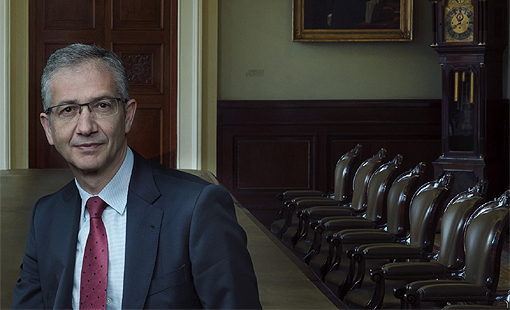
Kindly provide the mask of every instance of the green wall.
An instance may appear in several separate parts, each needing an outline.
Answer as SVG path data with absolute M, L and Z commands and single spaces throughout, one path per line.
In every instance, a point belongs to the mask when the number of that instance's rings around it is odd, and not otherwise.
M 431 5 L 427 0 L 414 0 L 414 38 L 413 42 L 319 43 L 302 43 L 292 42 L 292 0 L 219 0 L 219 34 L 218 99 L 225 100 L 346 99 L 435 99 L 441 97 L 440 68 L 436 52 L 429 46 L 432 41 L 431 26 Z M 246 77 L 246 70 L 264 70 L 263 76 L 255 77 Z M 509 69 L 506 64 L 505 83 L 508 84 Z M 508 99 L 509 89 L 505 86 L 505 94 Z

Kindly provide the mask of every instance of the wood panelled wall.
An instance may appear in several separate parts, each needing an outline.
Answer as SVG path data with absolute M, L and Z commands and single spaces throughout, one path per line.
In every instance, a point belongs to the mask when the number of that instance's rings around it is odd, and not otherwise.
M 441 110 L 440 100 L 309 100 L 287 101 L 231 101 L 219 100 L 218 105 L 218 150 L 217 175 L 220 182 L 266 226 L 273 220 L 279 207 L 276 194 L 289 189 L 315 189 L 333 192 L 333 172 L 337 159 L 360 142 L 363 148 L 360 156 L 362 160 L 372 156 L 383 146 L 387 151 L 385 162 L 391 159 L 397 154 L 402 154 L 404 159 L 399 171 L 402 172 L 413 167 L 421 161 L 427 162 L 426 180 L 433 179 L 434 175 L 431 162 L 437 159 L 441 154 Z

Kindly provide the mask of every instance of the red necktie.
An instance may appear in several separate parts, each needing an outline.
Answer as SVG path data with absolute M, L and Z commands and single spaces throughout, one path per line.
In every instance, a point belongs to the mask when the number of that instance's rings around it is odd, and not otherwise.
M 106 301 L 108 261 L 108 244 L 106 232 L 101 216 L 103 211 L 107 205 L 103 200 L 96 196 L 88 199 L 86 206 L 90 215 L 90 230 L 85 247 L 81 278 L 80 309 L 105 309 Z

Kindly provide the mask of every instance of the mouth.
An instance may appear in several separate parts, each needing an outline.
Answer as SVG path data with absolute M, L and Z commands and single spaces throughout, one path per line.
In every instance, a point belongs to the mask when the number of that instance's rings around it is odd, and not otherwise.
M 79 150 L 86 151 L 92 151 L 97 149 L 101 144 L 99 143 L 82 143 L 84 144 L 79 144 L 74 147 L 78 148 Z

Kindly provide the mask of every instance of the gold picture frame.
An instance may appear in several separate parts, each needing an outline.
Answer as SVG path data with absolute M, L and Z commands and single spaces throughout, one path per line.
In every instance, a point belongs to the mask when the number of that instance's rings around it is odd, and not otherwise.
M 379 41 L 413 41 L 413 0 L 297 0 L 293 0 L 293 42 L 356 42 Z M 353 6 L 353 8 L 346 8 L 346 6 Z

